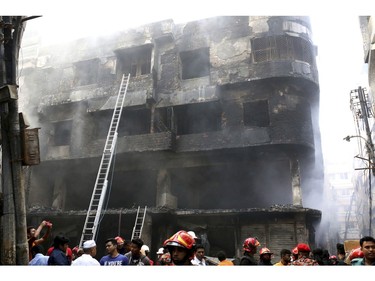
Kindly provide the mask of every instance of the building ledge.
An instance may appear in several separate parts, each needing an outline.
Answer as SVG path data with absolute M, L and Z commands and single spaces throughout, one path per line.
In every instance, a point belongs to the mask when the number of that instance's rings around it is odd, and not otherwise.
M 187 216 L 214 216 L 218 215 L 222 216 L 225 215 L 230 216 L 234 215 L 249 214 L 253 215 L 264 214 L 293 213 L 305 213 L 311 216 L 319 218 L 321 217 L 321 210 L 306 208 L 300 206 L 288 205 L 274 205 L 268 208 L 255 208 L 223 209 L 173 209 L 165 207 L 147 207 L 147 213 L 152 215 L 165 214 L 175 215 L 180 217 Z M 28 210 L 28 215 L 51 216 L 86 216 L 88 210 L 73 210 L 63 211 L 63 210 L 46 207 L 34 206 Z M 133 215 L 137 213 L 137 208 L 122 208 L 118 209 L 108 209 L 102 212 L 103 214 L 110 215 Z

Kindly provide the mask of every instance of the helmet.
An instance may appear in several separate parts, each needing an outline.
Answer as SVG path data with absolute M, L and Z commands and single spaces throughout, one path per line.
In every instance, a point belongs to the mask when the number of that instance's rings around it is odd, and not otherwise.
M 164 254 L 164 248 L 162 247 L 161 249 L 160 247 L 156 253 L 157 255 L 162 254 L 160 255 Z
M 198 238 L 195 233 L 196 232 L 190 231 L 186 232 L 193 237 L 195 239 L 197 239 Z
M 243 250 L 249 252 L 254 248 L 260 246 L 260 244 L 258 240 L 257 239 L 257 238 L 250 237 L 246 239 L 245 240 L 243 246 Z
M 292 254 L 297 255 L 298 253 L 298 248 L 296 247 L 292 250 Z
M 350 261 L 354 259 L 355 258 L 363 258 L 364 256 L 364 255 L 360 247 L 355 249 L 354 249 L 350 252 L 349 257 Z
M 160 259 L 160 264 L 163 265 L 172 265 L 172 262 L 170 253 L 166 253 L 162 255 Z
M 141 250 L 140 248 L 140 252 L 144 255 L 147 255 L 146 251 L 147 252 L 149 252 L 149 247 L 146 245 L 142 245 Z
M 162 245 L 165 247 L 171 246 L 175 246 L 185 248 L 189 250 L 193 249 L 195 242 L 194 238 L 185 231 L 184 230 L 180 230 L 169 238 L 170 239 L 165 240 L 164 244 Z
M 274 254 L 267 248 L 265 247 L 261 249 L 259 253 L 260 255 L 267 254 L 273 255 L 271 254 Z
M 117 244 L 123 244 L 124 242 L 123 238 L 119 236 L 116 236 L 115 239 L 117 242 Z
M 149 247 L 146 245 L 144 245 L 140 248 L 145 251 L 149 251 Z
M 297 246 L 298 253 L 299 252 L 310 252 L 311 250 L 309 246 L 307 244 L 303 243 L 299 243 Z

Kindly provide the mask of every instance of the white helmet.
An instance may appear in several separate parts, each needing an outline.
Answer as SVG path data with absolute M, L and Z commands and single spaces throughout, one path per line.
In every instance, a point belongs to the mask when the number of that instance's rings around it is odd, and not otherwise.
M 155 253 L 159 255 L 160 253 L 161 255 L 164 254 L 164 248 L 159 248 L 157 252 Z
M 197 239 L 198 238 L 195 233 L 196 232 L 190 231 L 186 232 L 195 239 Z
M 146 251 L 149 252 L 149 247 L 147 245 L 143 245 L 141 248 L 140 252 L 144 255 L 146 255 Z

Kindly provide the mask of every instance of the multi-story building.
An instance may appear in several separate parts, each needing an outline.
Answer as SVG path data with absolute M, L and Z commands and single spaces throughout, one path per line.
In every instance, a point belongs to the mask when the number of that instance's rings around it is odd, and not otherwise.
M 323 214 L 322 222 L 325 226 L 324 228 L 329 252 L 336 253 L 336 243 L 342 243 L 346 240 L 357 240 L 359 236 L 359 231 L 358 222 L 356 214 L 356 195 L 353 186 L 353 179 L 354 171 L 353 164 L 335 161 L 325 161 L 324 165 L 325 169 L 324 177 L 325 179 L 325 197 L 324 201 L 327 202 L 322 210 Z
M 351 107 L 354 113 L 358 133 L 356 137 L 359 143 L 359 157 L 356 158 L 355 165 L 357 171 L 354 182 L 356 206 L 356 215 L 359 226 L 360 236 L 370 235 L 374 235 L 375 226 L 374 211 L 374 206 L 373 199 L 375 194 L 374 190 L 375 172 L 374 165 L 375 161 L 374 152 L 374 140 L 373 133 L 375 129 L 374 116 L 374 93 L 373 89 L 375 85 L 375 55 L 374 44 L 375 40 L 374 33 L 374 16 L 363 16 L 359 17 L 363 40 L 364 62 L 367 66 L 368 72 L 368 82 L 369 88 L 365 87 L 360 87 L 351 92 Z M 363 95 L 358 95 L 360 91 Z
M 316 50 L 311 39 L 311 29 L 308 17 L 266 16 L 229 16 L 211 18 L 180 24 L 167 20 L 145 25 L 106 37 L 81 39 L 73 42 L 38 49 L 32 56 L 24 57 L 21 76 L 22 110 L 33 127 L 39 127 L 41 164 L 32 167 L 26 181 L 28 188 L 28 224 L 36 224 L 43 219 L 52 220 L 55 234 L 63 232 L 71 239 L 71 246 L 78 245 L 94 185 L 122 75 L 130 73 L 131 77 L 119 127 L 117 144 L 103 213 L 97 238 L 100 252 L 104 252 L 104 239 L 119 235 L 129 239 L 133 228 L 137 206 L 148 206 L 142 238 L 154 253 L 170 235 L 181 229 L 194 231 L 206 246 L 208 255 L 216 255 L 217 251 L 224 250 L 229 257 L 241 254 L 244 238 L 256 235 L 263 246 L 270 247 L 277 257 L 282 248 L 293 249 L 298 242 L 305 242 L 315 245 L 315 230 L 321 219 L 320 209 L 303 207 L 311 195 L 321 195 L 323 190 L 323 172 L 318 121 L 319 95 L 318 73 L 315 60 Z M 26 31 L 24 39 L 25 47 L 28 41 Z

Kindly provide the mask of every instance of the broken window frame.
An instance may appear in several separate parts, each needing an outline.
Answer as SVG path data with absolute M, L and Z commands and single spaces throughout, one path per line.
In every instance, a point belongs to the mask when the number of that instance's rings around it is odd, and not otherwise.
M 310 42 L 300 37 L 283 35 L 276 36 L 272 36 L 253 38 L 250 40 L 252 51 L 252 62 L 258 63 L 281 60 L 296 60 L 303 61 L 312 65 L 314 64 L 313 54 L 314 52 L 313 47 Z
M 152 66 L 152 61 L 153 45 L 148 44 L 130 48 L 118 50 L 115 51 L 117 59 L 117 66 L 118 72 L 126 74 L 130 73 L 132 77 L 140 77 L 144 75 L 148 75 L 151 74 Z

